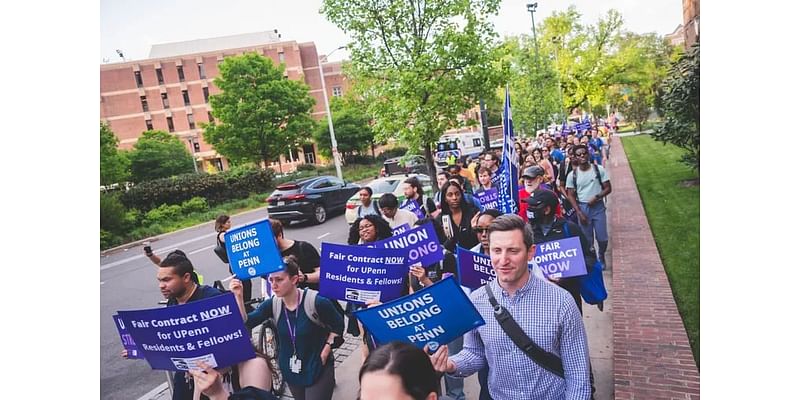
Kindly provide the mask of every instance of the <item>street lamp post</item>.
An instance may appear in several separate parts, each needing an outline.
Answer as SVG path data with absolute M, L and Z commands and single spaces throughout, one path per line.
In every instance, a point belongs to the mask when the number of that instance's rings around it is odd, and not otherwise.
M 191 136 L 187 139 L 190 145 L 190 149 L 195 173 L 198 173 L 197 161 L 195 155 L 194 156 L 195 150 L 194 142 L 195 136 Z
M 533 32 L 535 47 L 535 52 L 536 56 L 537 66 L 538 68 L 539 55 L 538 42 L 536 36 L 534 14 L 538 5 L 538 2 L 527 4 L 527 11 L 531 13 L 532 27 Z
M 552 40 L 553 44 L 557 43 L 555 50 L 556 74 L 558 79 L 559 99 L 559 116 L 562 116 L 563 108 L 563 96 L 560 77 L 560 71 L 558 68 L 558 50 L 561 46 L 561 42 L 559 37 L 553 37 Z M 564 117 L 561 118 L 564 119 Z
M 341 168 L 341 163 L 339 157 L 336 138 L 335 137 L 334 128 L 332 120 L 332 116 L 330 110 L 325 81 L 323 73 L 322 64 L 321 60 L 318 59 L 318 64 L 320 79 L 321 79 L 324 102 L 327 116 L 331 141 L 332 153 L 337 173 L 338 179 L 343 179 Z M 326 60 L 335 52 L 341 49 L 345 48 L 345 46 L 341 46 L 329 53 L 325 58 Z
M 531 14 L 532 26 L 535 48 L 535 57 L 537 77 L 537 87 L 541 88 L 539 76 L 539 53 L 538 42 L 536 36 L 534 14 L 538 5 L 538 2 L 527 4 L 527 11 Z M 538 129 L 538 115 L 536 115 L 534 126 L 534 134 Z M 540 92 L 541 95 L 541 89 Z

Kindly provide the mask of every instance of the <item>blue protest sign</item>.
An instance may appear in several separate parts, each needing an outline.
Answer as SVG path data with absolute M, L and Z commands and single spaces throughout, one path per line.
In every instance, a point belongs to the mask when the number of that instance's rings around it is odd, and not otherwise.
M 265 276 L 284 269 L 282 258 L 276 244 L 269 220 L 263 220 L 228 231 L 224 237 L 230 266 L 234 274 L 240 279 L 248 279 L 258 276 Z
M 405 232 L 411 229 L 410 225 L 406 223 L 392 229 L 392 233 L 393 235 L 397 235 Z
M 457 256 L 458 274 L 461 285 L 470 289 L 474 290 L 479 288 L 488 282 L 496 278 L 496 273 L 493 267 L 489 256 L 471 251 L 458 246 L 456 250 Z
M 132 359 L 140 359 L 144 358 L 144 356 L 139 348 L 136 344 L 131 336 L 128 332 L 122 319 L 117 315 L 112 315 L 113 318 L 121 339 L 124 349 L 127 350 L 127 358 Z
M 419 205 L 415 200 L 408 199 L 399 207 L 402 209 L 413 212 L 419 219 L 425 218 L 425 212 L 420 209 Z
M 499 209 L 499 194 L 496 188 L 491 188 L 476 194 L 476 198 L 477 197 L 484 210 L 489 209 Z
M 433 351 L 440 345 L 446 344 L 475 328 L 486 324 L 467 296 L 451 276 L 415 293 L 381 305 L 356 311 L 355 315 L 372 335 L 378 345 L 397 340 L 411 343 L 421 348 L 427 344 Z
M 439 242 L 432 222 L 428 222 L 420 226 L 390 238 L 364 245 L 364 246 L 389 248 L 398 249 L 403 249 L 407 267 L 420 262 L 424 266 L 428 266 L 442 260 L 444 256 L 443 250 Z
M 321 250 L 319 293 L 323 296 L 332 299 L 361 303 L 371 300 L 388 301 L 402 296 L 406 283 L 405 278 L 409 272 L 405 261 L 406 251 L 397 249 L 374 247 L 341 245 L 322 242 Z
M 579 237 L 572 237 L 566 239 L 556 240 L 539 244 L 536 245 L 534 260 L 538 265 L 544 274 L 549 277 L 564 278 L 583 275 L 587 273 L 584 257 Z
M 182 305 L 134 311 L 119 311 L 118 314 L 148 362 L 153 369 L 178 371 L 198 368 L 197 363 L 203 361 L 215 368 L 230 366 L 255 357 L 248 330 L 246 329 L 232 292 L 188 303 Z

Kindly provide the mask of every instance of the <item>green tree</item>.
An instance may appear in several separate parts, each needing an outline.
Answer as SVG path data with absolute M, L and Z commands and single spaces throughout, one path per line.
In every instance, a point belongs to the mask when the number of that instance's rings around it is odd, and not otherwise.
M 308 86 L 302 82 L 283 78 L 284 65 L 274 66 L 270 59 L 255 53 L 249 53 L 241 56 L 227 57 L 219 66 L 220 75 L 213 81 L 222 92 L 210 97 L 213 114 L 220 121 L 210 124 L 202 124 L 205 140 L 221 154 L 235 162 L 262 162 L 267 165 L 289 149 L 297 147 L 310 137 L 314 124 L 310 113 L 315 102 L 308 92 Z
M 480 96 L 490 96 L 498 85 L 499 77 L 493 43 L 497 35 L 487 17 L 497 14 L 500 0 L 390 0 L 379 2 L 368 0 L 325 0 L 321 12 L 354 40 L 348 45 L 352 61 L 347 70 L 355 83 L 353 89 L 368 105 L 368 112 L 375 117 L 374 128 L 380 141 L 391 138 L 397 138 L 411 149 L 423 149 L 430 172 L 434 171 L 432 148 L 444 131 L 461 124 L 473 124 L 473 121 L 460 122 L 456 116 L 477 105 Z
M 672 66 L 662 88 L 662 110 L 664 117 L 664 122 L 652 135 L 656 141 L 673 144 L 684 149 L 688 152 L 682 157 L 682 161 L 696 170 L 700 170 L 700 46 L 698 42 Z
M 126 153 L 118 150 L 118 146 L 119 140 L 110 128 L 106 124 L 102 123 L 100 125 L 100 185 L 107 185 L 126 181 L 129 177 L 130 162 L 126 156 Z
M 371 119 L 368 113 L 366 104 L 348 96 L 344 98 L 334 97 L 331 102 L 330 106 L 338 150 L 344 158 L 351 157 L 357 153 L 364 153 L 374 143 L 374 133 L 370 125 Z M 332 158 L 331 140 L 327 120 L 320 120 L 313 135 L 319 151 L 327 158 Z
M 138 140 L 130 154 L 131 170 L 131 177 L 134 182 L 140 182 L 177 175 L 194 171 L 194 161 L 192 156 L 179 138 L 163 131 L 145 131 Z

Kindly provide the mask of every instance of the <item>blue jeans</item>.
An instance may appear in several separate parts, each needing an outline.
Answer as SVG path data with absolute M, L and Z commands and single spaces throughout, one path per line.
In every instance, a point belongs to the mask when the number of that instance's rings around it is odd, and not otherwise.
M 578 202 L 581 211 L 588 217 L 588 223 L 585 225 L 580 223 L 580 226 L 584 235 L 592 247 L 594 247 L 595 236 L 598 242 L 607 242 L 609 239 L 607 229 L 606 210 L 605 203 L 601 200 L 590 207 L 588 203 Z
M 444 375 L 445 381 L 446 396 L 454 400 L 464 400 L 465 396 L 463 391 L 464 383 L 464 379 L 452 377 L 446 374 Z M 460 352 L 463 346 L 463 336 L 455 339 L 451 342 L 447 344 L 448 348 L 448 355 L 452 356 Z

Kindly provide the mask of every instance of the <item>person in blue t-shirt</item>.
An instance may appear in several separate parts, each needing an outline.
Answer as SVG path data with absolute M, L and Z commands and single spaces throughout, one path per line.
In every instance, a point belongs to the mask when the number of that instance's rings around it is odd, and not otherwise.
M 332 301 L 319 295 L 316 296 L 314 305 L 325 328 L 313 322 L 306 313 L 303 303 L 310 288 L 303 291 L 297 288 L 299 277 L 299 268 L 294 255 L 283 258 L 286 268 L 282 271 L 269 274 L 269 280 L 273 293 L 282 300 L 280 315 L 273 315 L 272 304 L 276 297 L 271 298 L 260 304 L 258 308 L 248 314 L 245 322 L 248 329 L 252 329 L 269 318 L 275 319 L 279 340 L 278 363 L 282 374 L 294 398 L 299 400 L 308 399 L 331 399 L 335 385 L 333 349 L 334 337 L 343 335 L 344 321 L 342 316 L 334 307 Z M 237 301 L 241 302 L 238 279 L 231 282 L 231 289 L 237 296 Z

